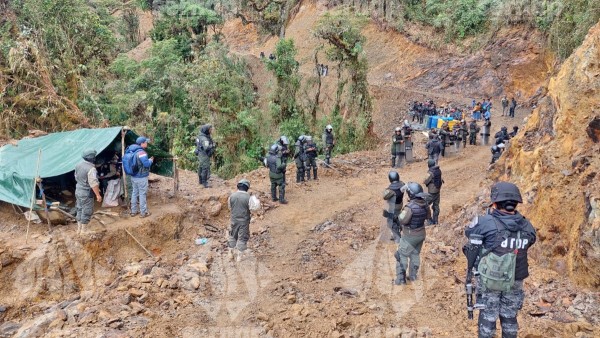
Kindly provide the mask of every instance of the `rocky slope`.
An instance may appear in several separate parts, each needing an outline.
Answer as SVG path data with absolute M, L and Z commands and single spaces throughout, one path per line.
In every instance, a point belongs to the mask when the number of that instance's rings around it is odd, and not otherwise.
M 526 197 L 526 212 L 538 230 L 541 243 L 537 248 L 544 264 L 562 273 L 568 273 L 572 279 L 583 285 L 596 288 L 600 287 L 600 197 L 600 121 L 600 34 L 600 23 L 590 30 L 585 41 L 569 59 L 565 61 L 557 75 L 550 80 L 547 93 L 529 119 L 522 133 L 514 141 L 507 154 L 499 164 L 493 176 L 499 179 L 508 179 L 519 184 Z

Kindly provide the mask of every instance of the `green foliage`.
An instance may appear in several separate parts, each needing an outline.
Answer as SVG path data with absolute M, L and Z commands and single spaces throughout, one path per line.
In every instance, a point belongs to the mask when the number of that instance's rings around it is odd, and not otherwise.
M 315 36 L 327 41 L 329 45 L 326 54 L 330 60 L 339 63 L 339 73 L 335 105 L 331 116 L 332 124 L 336 126 L 336 135 L 340 141 L 337 150 L 343 152 L 366 148 L 371 145 L 370 134 L 372 123 L 372 100 L 368 88 L 367 74 L 368 70 L 368 63 L 363 51 L 363 46 L 366 40 L 361 31 L 367 21 L 365 17 L 342 10 L 325 14 L 318 22 L 314 32 Z M 343 104 L 351 113 L 343 119 L 340 113 Z M 349 83 L 344 104 L 342 98 L 347 83 Z
M 277 82 L 273 100 L 273 102 L 278 109 L 273 109 L 273 115 L 276 121 L 282 121 L 290 117 L 299 110 L 296 100 L 297 93 L 300 87 L 300 76 L 298 72 L 299 64 L 296 60 L 297 50 L 292 39 L 282 39 L 277 42 L 275 53 L 275 60 L 265 59 L 267 69 L 273 72 Z
M 178 53 L 183 59 L 191 59 L 194 53 L 198 54 L 206 45 L 209 41 L 209 30 L 213 30 L 213 35 L 217 35 L 216 27 L 223 23 L 222 17 L 214 11 L 192 1 L 184 1 L 180 2 L 175 2 L 161 8 L 161 15 L 156 22 L 151 34 L 153 41 L 161 41 L 171 39 L 175 39 Z

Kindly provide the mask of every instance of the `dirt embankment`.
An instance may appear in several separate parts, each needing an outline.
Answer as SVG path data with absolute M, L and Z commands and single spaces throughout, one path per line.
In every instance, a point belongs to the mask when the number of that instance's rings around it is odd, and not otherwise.
M 541 100 L 539 106 L 529 119 L 524 129 L 500 164 L 494 176 L 503 179 L 509 179 L 519 184 L 527 200 L 526 213 L 537 226 L 542 245 L 540 255 L 547 258 L 544 263 L 562 273 L 568 273 L 571 278 L 586 286 L 600 288 L 600 244 L 598 240 L 600 223 L 600 128 L 600 23 L 592 28 L 583 44 L 565 61 L 557 75 L 549 81 L 548 95 Z

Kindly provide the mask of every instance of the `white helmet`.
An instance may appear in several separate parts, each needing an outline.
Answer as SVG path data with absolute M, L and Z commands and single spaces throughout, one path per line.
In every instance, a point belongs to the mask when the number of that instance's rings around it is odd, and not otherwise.
M 396 132 L 401 131 L 401 127 L 396 127 L 395 130 Z
M 280 137 L 280 139 L 283 145 L 288 145 L 289 143 L 289 142 L 286 136 L 284 135 Z
M 408 120 L 404 120 L 404 126 L 409 127 L 410 125 L 409 121 Z
M 333 127 L 329 124 L 328 124 L 325 129 L 330 132 L 332 131 Z

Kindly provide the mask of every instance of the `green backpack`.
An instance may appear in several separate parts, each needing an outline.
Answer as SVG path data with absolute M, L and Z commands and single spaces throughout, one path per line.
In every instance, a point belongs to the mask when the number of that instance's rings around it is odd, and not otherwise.
M 478 271 L 480 274 L 480 278 L 482 290 L 501 291 L 506 292 L 511 290 L 515 281 L 515 277 L 517 250 L 505 254 L 500 256 L 492 252 L 496 248 L 501 244 L 499 244 L 488 250 L 483 250 L 478 267 Z M 517 231 L 517 239 L 520 240 L 521 231 Z M 501 230 L 497 220 L 496 223 L 499 231 Z

